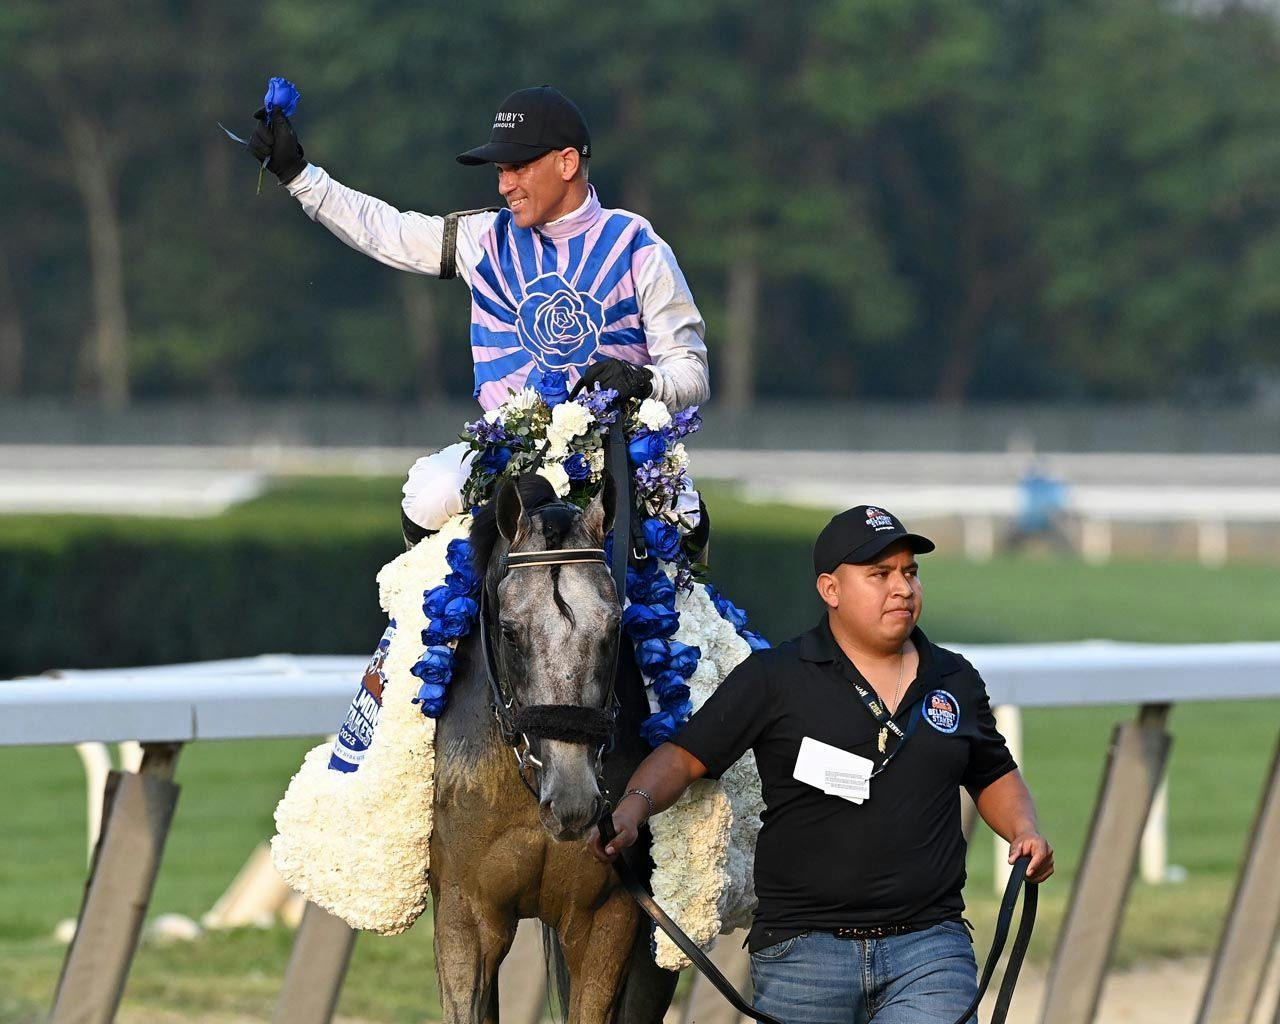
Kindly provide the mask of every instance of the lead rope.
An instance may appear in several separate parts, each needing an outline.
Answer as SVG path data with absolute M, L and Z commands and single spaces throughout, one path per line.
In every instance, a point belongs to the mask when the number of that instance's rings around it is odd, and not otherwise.
M 1019 857 L 1013 866 L 1000 907 L 991 949 L 986 960 L 976 995 L 954 1024 L 967 1024 L 973 1017 L 987 989 L 1005 944 L 1019 892 L 1024 891 L 1023 910 L 990 1024 L 1004 1024 L 1034 925 L 1038 896 L 1038 884 L 1025 881 L 1030 855 Z M 629 860 L 631 849 L 621 851 L 613 866 L 624 886 L 640 907 L 740 1014 L 765 1024 L 783 1024 L 778 1019 L 746 1002 L 733 985 L 699 947 L 665 912 L 645 887 Z M 612 808 L 606 805 L 598 823 L 601 845 L 606 846 L 616 835 L 612 821 Z

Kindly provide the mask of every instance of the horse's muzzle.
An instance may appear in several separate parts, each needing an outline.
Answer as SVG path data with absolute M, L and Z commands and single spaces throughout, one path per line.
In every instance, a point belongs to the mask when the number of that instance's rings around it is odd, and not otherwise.
M 583 839 L 594 824 L 598 821 L 604 800 L 597 792 L 591 800 L 584 801 L 570 797 L 554 797 L 540 802 L 540 815 L 543 826 L 558 841 L 575 841 Z

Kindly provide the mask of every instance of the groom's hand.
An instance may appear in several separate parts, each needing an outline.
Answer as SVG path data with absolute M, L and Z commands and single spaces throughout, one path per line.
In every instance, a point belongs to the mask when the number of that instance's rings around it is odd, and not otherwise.
M 260 164 L 266 159 L 268 168 L 283 184 L 287 184 L 296 178 L 307 166 L 303 149 L 287 116 L 278 108 L 272 110 L 269 119 L 264 108 L 259 110 L 253 115 L 258 122 L 248 142 L 248 150 Z

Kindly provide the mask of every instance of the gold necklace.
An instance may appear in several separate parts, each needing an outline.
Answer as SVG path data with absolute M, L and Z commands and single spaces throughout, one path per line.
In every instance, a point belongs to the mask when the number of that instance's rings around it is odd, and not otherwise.
M 905 663 L 905 643 L 900 652 L 900 662 L 893 702 L 893 707 L 889 713 L 891 717 L 896 713 Z M 881 754 L 887 751 L 888 730 L 887 726 L 882 726 L 878 735 L 878 749 Z

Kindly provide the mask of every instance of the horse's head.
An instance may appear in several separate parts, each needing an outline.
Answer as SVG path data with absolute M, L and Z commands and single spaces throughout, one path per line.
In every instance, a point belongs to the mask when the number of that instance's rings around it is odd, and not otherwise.
M 559 840 L 581 839 L 597 818 L 602 805 L 596 763 L 616 666 L 620 608 L 604 557 L 575 562 L 573 552 L 600 548 L 612 521 L 611 502 L 599 496 L 584 511 L 558 499 L 544 478 L 527 476 L 505 484 L 494 501 L 498 535 L 486 566 L 485 581 L 493 654 L 501 688 L 512 703 L 517 729 L 526 735 L 534 761 L 541 820 L 547 831 Z M 514 558 L 539 552 L 564 552 L 540 558 Z

